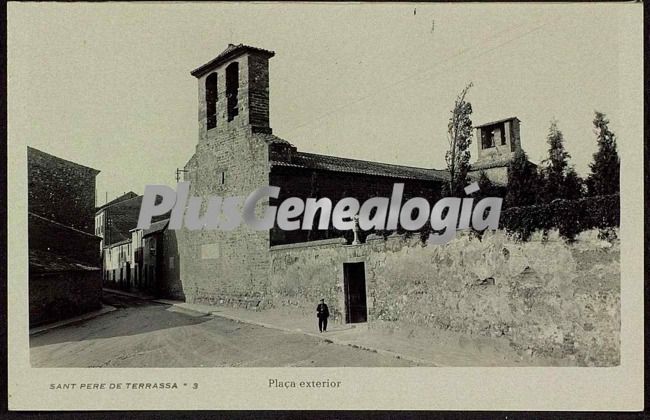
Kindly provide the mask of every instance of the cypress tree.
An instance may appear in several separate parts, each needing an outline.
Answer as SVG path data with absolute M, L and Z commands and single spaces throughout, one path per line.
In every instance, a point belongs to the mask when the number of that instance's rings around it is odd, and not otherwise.
M 489 197 L 495 197 L 499 196 L 499 192 L 497 187 L 491 181 L 484 170 L 481 170 L 477 181 L 480 189 L 478 192 L 473 195 L 477 201 L 482 198 Z
M 616 139 L 615 135 L 608 127 L 609 121 L 603 113 L 595 111 L 595 117 L 593 121 L 594 127 L 594 132 L 597 138 L 598 150 L 593 156 L 593 161 L 590 165 L 591 172 L 587 180 L 588 189 L 589 195 L 606 195 L 619 193 L 620 189 L 619 183 L 620 175 L 620 160 L 617 151 Z
M 564 198 L 565 189 L 564 187 L 566 171 L 568 166 L 569 153 L 564 149 L 564 137 L 557 124 L 557 120 L 553 119 L 551 123 L 547 140 L 549 146 L 548 153 L 548 158 L 543 161 L 540 173 L 543 186 L 542 197 L 545 202 L 549 202 L 557 198 Z
M 450 180 L 443 192 L 444 195 L 460 197 L 465 195 L 463 190 L 467 183 L 467 176 L 470 166 L 469 162 L 470 158 L 469 146 L 471 145 L 472 133 L 472 122 L 470 118 L 472 111 L 471 103 L 465 100 L 468 90 L 473 86 L 470 82 L 461 92 L 456 99 L 448 125 L 448 135 L 449 149 L 446 153 L 445 157 L 450 176 Z
M 512 207 L 525 206 L 535 204 L 538 200 L 538 195 L 539 181 L 535 167 L 528 159 L 527 155 L 522 149 L 518 149 L 510 163 L 508 169 L 508 184 L 507 191 L 504 202 L 506 207 Z
M 582 198 L 583 194 L 583 186 L 584 182 L 580 176 L 577 173 L 573 167 L 570 167 L 567 171 L 565 177 L 563 186 L 563 190 L 561 193 L 562 197 L 569 200 L 576 200 Z

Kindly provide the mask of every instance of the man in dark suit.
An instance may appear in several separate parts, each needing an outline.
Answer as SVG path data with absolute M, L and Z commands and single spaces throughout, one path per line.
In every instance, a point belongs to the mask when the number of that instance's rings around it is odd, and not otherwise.
M 320 299 L 320 303 L 317 307 L 317 315 L 319 322 L 319 329 L 321 333 L 326 332 L 327 326 L 327 321 L 329 316 L 329 312 L 328 307 L 324 302 L 324 299 Z

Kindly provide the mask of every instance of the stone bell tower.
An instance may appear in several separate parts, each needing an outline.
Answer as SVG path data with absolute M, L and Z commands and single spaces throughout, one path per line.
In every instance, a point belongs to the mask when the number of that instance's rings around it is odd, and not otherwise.
M 274 52 L 241 44 L 229 46 L 215 58 L 190 73 L 198 79 L 199 107 L 198 111 L 200 143 L 207 141 L 221 132 L 236 130 L 251 130 L 252 132 L 271 133 L 269 121 L 269 76 L 268 59 L 274 56 Z
M 508 166 L 516 151 L 522 148 L 520 136 L 520 120 L 516 117 L 511 117 L 476 126 L 476 140 L 478 148 L 478 159 L 471 165 L 470 174 L 471 177 L 478 178 L 480 171 L 484 171 L 491 181 L 500 185 L 507 185 L 508 175 Z
M 202 198 L 203 203 L 207 203 L 209 197 L 245 197 L 260 187 L 269 185 L 269 147 L 275 138 L 272 134 L 269 119 L 269 59 L 274 56 L 274 52 L 251 46 L 230 44 L 227 48 L 210 61 L 190 72 L 198 81 L 198 106 L 199 140 L 194 153 L 184 167 L 184 181 L 190 182 L 190 196 Z M 251 295 L 260 296 L 267 290 L 270 234 L 268 230 L 255 230 L 242 225 L 233 229 L 176 230 L 176 238 L 185 296 L 188 302 L 221 301 L 229 303 L 246 302 Z

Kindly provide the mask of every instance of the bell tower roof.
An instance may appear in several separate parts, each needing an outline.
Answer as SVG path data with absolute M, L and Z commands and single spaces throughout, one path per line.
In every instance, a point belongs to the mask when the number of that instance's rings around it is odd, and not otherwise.
M 229 44 L 227 48 L 210 61 L 191 71 L 191 75 L 198 78 L 227 61 L 246 53 L 250 53 L 263 56 L 268 59 L 274 56 L 275 52 L 263 49 L 242 44 L 234 45 L 236 44 Z

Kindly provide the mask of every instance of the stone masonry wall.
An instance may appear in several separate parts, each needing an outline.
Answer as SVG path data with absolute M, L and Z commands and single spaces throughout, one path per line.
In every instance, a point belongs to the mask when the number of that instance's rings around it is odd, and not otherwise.
M 546 357 L 567 359 L 581 365 L 611 366 L 619 364 L 620 287 L 619 245 L 597 240 L 597 232 L 584 232 L 572 246 L 554 237 L 544 244 L 538 240 L 518 244 L 499 232 L 485 235 L 482 240 L 463 234 L 444 246 L 425 246 L 416 238 L 394 237 L 370 240 L 365 244 L 353 246 L 330 242 L 276 246 L 271 249 L 270 287 L 275 306 L 289 306 L 304 313 L 311 313 L 321 296 L 329 302 L 335 323 L 344 319 L 343 262 L 365 261 L 369 322 L 374 326 L 407 325 L 449 330 L 479 335 L 507 336 L 516 350 Z
M 171 298 L 185 300 L 186 298 L 180 276 L 180 264 L 179 251 L 176 231 L 165 229 L 162 234 L 163 235 L 162 244 L 163 249 L 162 254 L 161 266 L 159 269 L 159 284 L 161 295 Z
M 248 56 L 243 56 L 236 59 L 239 63 L 239 114 L 229 123 L 226 118 L 225 79 L 225 68 L 230 62 L 216 69 L 220 76 L 218 80 L 217 123 L 215 128 L 207 130 L 205 102 L 205 76 L 198 79 L 199 93 L 199 115 L 200 137 L 195 154 L 186 166 L 185 180 L 191 182 L 190 195 L 204 197 L 204 206 L 209 196 L 231 197 L 238 196 L 245 197 L 258 188 L 269 185 L 268 145 L 261 134 L 254 133 L 248 122 Z M 179 254 L 178 269 L 183 293 L 188 302 L 231 302 L 245 306 L 256 306 L 263 301 L 267 290 L 269 231 L 253 231 L 243 224 L 233 231 L 211 230 L 191 231 L 184 229 L 178 231 L 176 236 Z
M 94 235 L 95 195 L 95 178 L 99 171 L 56 157 L 32 148 L 28 148 L 28 203 L 29 211 L 46 218 Z
M 99 269 L 90 271 L 73 271 L 59 272 L 46 275 L 30 275 L 29 282 L 29 297 L 30 327 L 63 319 L 101 308 L 102 281 L 101 271 Z
M 253 231 L 243 224 L 233 231 L 211 230 L 190 231 L 185 229 L 177 231 L 180 277 L 184 294 L 189 302 L 242 301 L 248 305 L 248 300 L 259 302 L 266 293 L 268 262 L 269 231 Z M 223 130 L 217 127 L 218 133 L 205 144 L 200 145 L 187 178 L 191 183 L 190 195 L 199 197 L 218 196 L 223 197 L 246 196 L 261 186 L 268 185 L 268 145 L 249 131 L 237 128 Z M 225 182 L 221 184 L 221 172 L 225 173 Z

